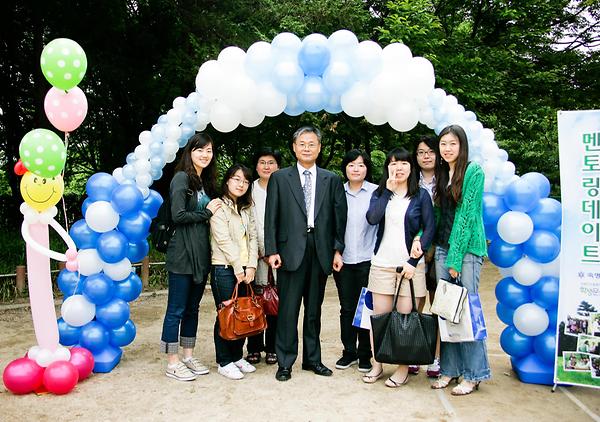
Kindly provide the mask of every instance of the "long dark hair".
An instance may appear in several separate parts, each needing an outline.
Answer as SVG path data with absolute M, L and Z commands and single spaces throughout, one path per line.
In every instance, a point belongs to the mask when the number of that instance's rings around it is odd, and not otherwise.
M 216 150 L 215 145 L 211 137 L 207 134 L 201 133 L 197 133 L 191 137 L 183 151 L 182 155 L 175 168 L 175 172 L 182 171 L 188 175 L 189 184 L 189 188 L 194 191 L 200 191 L 202 188 L 210 198 L 216 198 L 217 194 L 216 175 Z M 207 167 L 203 169 L 199 178 L 191 158 L 191 154 L 194 150 L 203 148 L 210 144 L 213 148 L 213 158 Z
M 387 155 L 383 168 L 383 174 L 378 187 L 376 191 L 379 196 L 384 192 L 389 175 L 388 165 L 393 161 L 401 161 L 410 162 L 411 168 L 407 182 L 407 197 L 411 198 L 415 196 L 419 190 L 418 178 L 416 174 L 416 167 L 418 167 L 413 161 L 410 153 L 405 148 L 393 148 Z
M 438 135 L 438 144 L 442 137 L 447 134 L 453 134 L 459 140 L 459 152 L 451 182 L 449 179 L 449 164 L 440 157 L 440 164 L 436 169 L 436 187 L 434 195 L 434 201 L 437 206 L 441 205 L 442 199 L 446 198 L 451 201 L 456 205 L 462 199 L 462 187 L 467 166 L 468 166 L 468 143 L 467 136 L 463 128 L 457 125 L 451 125 L 444 128 Z M 447 186 L 450 181 L 450 187 Z
M 341 165 L 341 170 L 345 180 L 347 181 L 348 179 L 346 168 L 348 164 L 356 160 L 357 158 L 362 157 L 364 164 L 366 168 L 366 175 L 365 180 L 371 182 L 372 164 L 371 159 L 367 153 L 358 149 L 354 149 L 347 152 L 343 158 Z
M 235 202 L 238 212 L 253 205 L 252 196 L 252 171 L 247 167 L 241 164 L 235 164 L 228 168 L 221 182 L 221 196 L 228 198 Z M 228 188 L 227 183 L 234 175 L 239 170 L 241 170 L 245 179 L 248 183 L 248 188 L 245 194 L 235 200 L 231 196 Z

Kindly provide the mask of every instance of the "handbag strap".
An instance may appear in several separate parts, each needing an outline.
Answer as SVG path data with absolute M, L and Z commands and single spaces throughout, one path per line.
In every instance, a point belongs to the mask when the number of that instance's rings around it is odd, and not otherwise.
M 414 290 L 413 280 L 402 277 L 402 278 L 398 284 L 398 288 L 396 290 L 394 298 L 393 308 L 395 311 L 397 304 L 397 302 L 399 295 L 400 288 L 403 281 L 408 280 L 409 282 L 410 290 L 411 294 L 412 308 L 411 312 L 418 312 Z

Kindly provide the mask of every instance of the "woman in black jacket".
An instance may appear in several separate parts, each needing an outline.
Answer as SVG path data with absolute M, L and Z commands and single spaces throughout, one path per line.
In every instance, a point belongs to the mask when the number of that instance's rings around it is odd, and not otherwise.
M 209 369 L 193 356 L 198 322 L 199 303 L 202 297 L 210 270 L 209 218 L 221 207 L 221 199 L 217 199 L 216 186 L 216 160 L 214 156 L 212 139 L 207 134 L 196 134 L 190 138 L 175 169 L 176 173 L 171 182 L 170 187 L 171 212 L 175 231 L 169 243 L 166 256 L 166 267 L 169 279 L 168 303 L 164 320 L 160 348 L 161 352 L 166 353 L 168 361 L 166 375 L 177 380 L 186 381 L 194 380 L 199 375 L 207 374 Z M 181 344 L 183 351 L 183 360 L 179 359 L 178 348 Z
M 435 230 L 434 212 L 430 196 L 425 189 L 420 188 L 415 166 L 409 152 L 403 149 L 394 149 L 388 154 L 384 166 L 384 172 L 378 189 L 374 191 L 366 217 L 368 222 L 373 225 L 379 224 L 375 247 L 370 269 L 368 289 L 373 293 L 373 314 L 386 313 L 392 311 L 394 294 L 399 287 L 400 291 L 396 309 L 405 315 L 411 311 L 412 305 L 409 283 L 405 282 L 398 286 L 403 279 L 412 279 L 417 300 L 426 296 L 424 264 L 421 256 L 415 258 L 410 256 L 412 244 L 422 231 L 420 241 L 425 251 L 431 243 Z M 408 365 L 399 365 L 395 372 L 385 382 L 386 386 L 393 388 L 406 384 L 408 377 Z M 370 372 L 362 378 L 365 383 L 374 383 L 383 375 L 383 365 L 379 362 L 375 361 Z

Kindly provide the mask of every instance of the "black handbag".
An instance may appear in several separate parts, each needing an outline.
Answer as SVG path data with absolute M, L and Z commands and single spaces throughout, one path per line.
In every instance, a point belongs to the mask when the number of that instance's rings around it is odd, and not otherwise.
M 413 282 L 409 279 L 412 303 L 412 311 L 408 314 L 401 314 L 396 309 L 400 286 L 404 279 L 402 279 L 399 284 L 394 297 L 393 309 L 390 313 L 371 315 L 371 323 L 373 334 L 375 358 L 378 362 L 395 364 L 416 365 L 424 365 L 434 363 L 437 334 L 437 316 L 422 314 L 417 311 Z

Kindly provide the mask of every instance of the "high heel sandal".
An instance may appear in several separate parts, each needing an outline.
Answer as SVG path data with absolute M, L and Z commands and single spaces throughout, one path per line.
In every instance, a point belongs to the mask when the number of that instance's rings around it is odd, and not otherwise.
M 443 389 L 447 387 L 450 383 L 455 382 L 457 385 L 459 382 L 459 377 L 452 377 L 445 380 L 440 377 L 431 384 L 431 388 L 434 389 Z
M 480 382 L 478 381 L 473 383 L 473 382 L 463 380 L 463 381 L 451 390 L 451 394 L 455 396 L 462 396 L 471 394 L 474 390 L 478 390 Z M 471 385 L 467 387 L 465 383 L 467 383 Z
M 376 375 L 369 375 L 365 374 L 362 378 L 362 380 L 364 383 L 371 384 L 375 383 L 378 379 L 380 379 L 383 373 L 383 368 L 381 368 L 380 372 Z
M 391 376 L 385 381 L 385 385 L 390 388 L 397 388 L 407 384 L 409 379 L 409 375 L 408 372 L 404 380 L 400 382 L 395 380 Z

